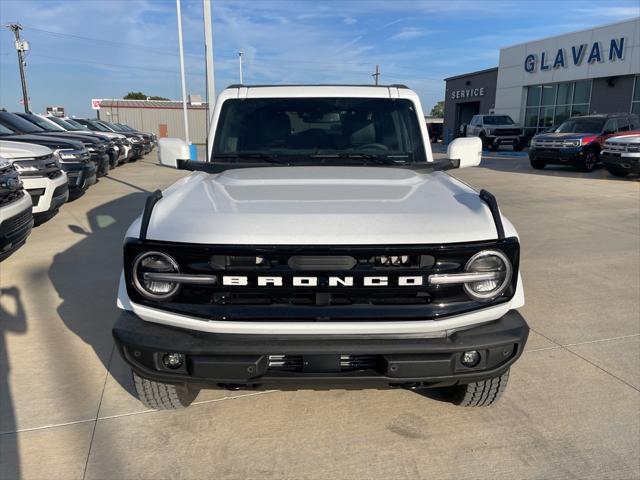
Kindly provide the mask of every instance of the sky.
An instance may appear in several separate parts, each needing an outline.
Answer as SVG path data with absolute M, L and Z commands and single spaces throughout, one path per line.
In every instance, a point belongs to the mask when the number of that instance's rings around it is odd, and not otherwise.
M 500 48 L 557 34 L 561 34 L 640 16 L 639 0 L 423 0 L 342 0 L 212 0 L 216 90 L 239 81 L 238 51 L 244 52 L 244 84 L 298 83 L 371 83 L 376 63 L 381 69 L 380 83 L 404 83 L 418 92 L 426 112 L 438 101 L 444 99 L 445 77 L 497 66 Z M 27 59 L 27 77 L 33 111 L 40 112 L 50 105 L 64 105 L 68 114 L 91 115 L 91 98 L 121 98 L 130 91 L 181 99 L 175 0 L 0 0 L 0 105 L 10 111 L 20 110 L 21 88 L 12 33 L 3 26 L 13 21 L 23 24 L 22 36 L 31 46 Z M 202 0 L 182 0 L 187 92 L 205 95 L 205 75 Z

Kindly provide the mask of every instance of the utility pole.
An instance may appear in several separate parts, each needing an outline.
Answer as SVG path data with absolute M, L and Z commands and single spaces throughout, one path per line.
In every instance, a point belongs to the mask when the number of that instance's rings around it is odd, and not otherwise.
M 240 51 L 238 52 L 239 62 L 239 78 L 240 84 L 243 84 L 243 66 L 242 61 L 243 53 L 245 52 Z
M 23 97 L 23 101 L 25 113 L 30 113 L 30 109 L 28 91 L 25 69 L 26 62 L 25 59 L 25 52 L 29 50 L 29 46 L 28 42 L 20 38 L 20 32 L 23 28 L 19 23 L 13 23 L 6 26 L 14 33 L 15 39 L 15 47 L 17 51 Z
M 214 63 L 213 54 L 213 40 L 212 21 L 211 0 L 203 0 L 204 28 L 206 75 L 206 90 L 207 112 L 206 130 L 205 134 L 206 142 L 206 161 L 209 161 L 210 156 L 209 147 L 209 132 L 213 117 L 215 101 Z
M 188 145 L 190 145 L 189 136 L 188 113 L 187 106 L 186 85 L 185 74 L 182 30 L 181 13 L 181 4 L 180 0 L 176 0 L 178 31 L 179 50 L 181 75 L 182 91 L 183 112 L 185 133 L 185 140 Z
M 380 72 L 379 65 L 376 65 L 375 72 L 372 76 L 375 80 L 375 85 L 377 86 L 379 83 Z

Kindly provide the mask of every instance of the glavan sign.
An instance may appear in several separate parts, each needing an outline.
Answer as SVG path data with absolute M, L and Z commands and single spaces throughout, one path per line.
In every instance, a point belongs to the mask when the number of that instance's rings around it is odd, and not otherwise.
M 534 54 L 530 54 L 525 57 L 524 64 L 524 70 L 528 73 L 534 73 L 539 70 L 545 71 L 572 66 L 580 66 L 584 64 L 586 59 L 586 64 L 601 63 L 607 61 L 624 60 L 625 37 L 611 39 L 608 45 L 603 42 L 597 41 L 590 44 L 583 44 L 572 46 L 568 49 L 560 48 L 552 55 L 545 51 L 541 52 L 540 55 Z

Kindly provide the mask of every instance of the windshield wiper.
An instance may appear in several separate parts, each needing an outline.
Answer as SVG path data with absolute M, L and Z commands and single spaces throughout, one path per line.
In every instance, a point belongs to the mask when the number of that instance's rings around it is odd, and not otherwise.
M 312 155 L 308 158 L 317 159 L 362 159 L 368 161 L 364 163 L 403 165 L 407 163 L 408 156 L 404 155 L 386 155 L 372 154 L 361 152 L 354 152 L 352 153 L 338 153 L 332 154 L 328 153 L 324 154 L 321 153 Z
M 283 164 L 288 165 L 289 162 L 279 159 L 277 155 L 273 154 L 259 153 L 244 153 L 240 152 L 238 153 L 230 153 L 214 154 L 212 160 L 213 162 L 217 159 L 259 159 L 264 161 L 268 163 Z

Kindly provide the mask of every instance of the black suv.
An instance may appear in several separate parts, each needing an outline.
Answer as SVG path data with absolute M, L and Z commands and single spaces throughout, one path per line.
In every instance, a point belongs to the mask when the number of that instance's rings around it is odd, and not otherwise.
M 86 126 L 92 131 L 118 133 L 126 136 L 132 148 L 132 153 L 131 160 L 135 160 L 143 157 L 144 151 L 143 139 L 141 135 L 131 132 L 117 131 L 106 123 L 98 120 L 83 119 L 75 118 L 74 121 Z
M 547 164 L 572 165 L 586 172 L 592 171 L 596 166 L 599 160 L 599 155 L 606 139 L 616 134 L 640 128 L 640 120 L 637 115 L 628 113 L 618 113 L 614 114 L 595 114 L 570 118 L 551 131 L 539 134 L 533 137 L 529 150 L 529 156 L 532 167 L 538 169 L 544 168 Z

